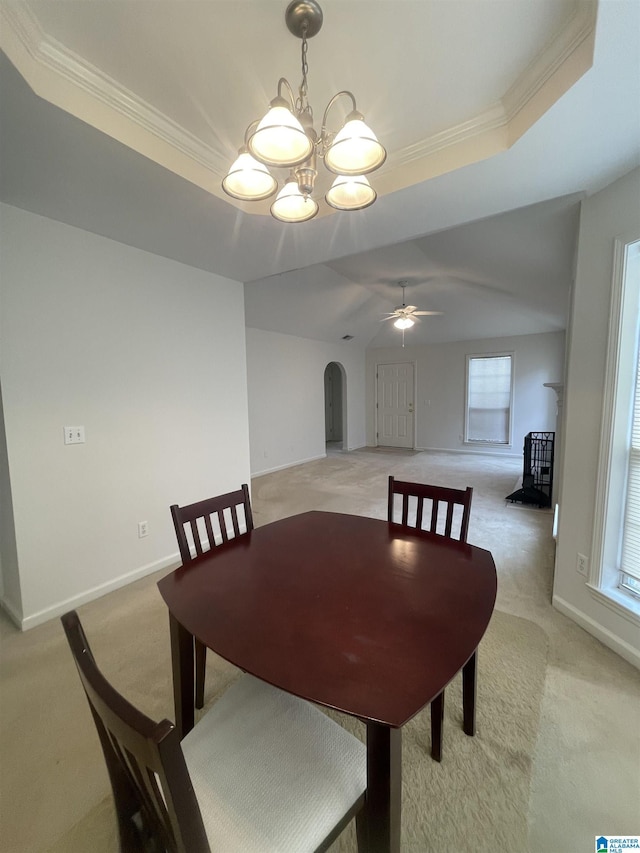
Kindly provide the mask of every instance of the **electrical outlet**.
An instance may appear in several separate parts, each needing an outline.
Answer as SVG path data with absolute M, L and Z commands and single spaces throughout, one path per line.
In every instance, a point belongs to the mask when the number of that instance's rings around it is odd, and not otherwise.
M 138 537 L 141 538 L 147 537 L 149 532 L 148 527 L 148 521 L 142 521 L 138 523 Z
M 578 553 L 577 555 L 576 570 L 578 573 L 586 577 L 588 573 L 588 559 L 585 555 Z
M 85 443 L 85 433 L 84 426 L 63 426 L 64 434 L 64 443 L 67 445 L 72 444 Z

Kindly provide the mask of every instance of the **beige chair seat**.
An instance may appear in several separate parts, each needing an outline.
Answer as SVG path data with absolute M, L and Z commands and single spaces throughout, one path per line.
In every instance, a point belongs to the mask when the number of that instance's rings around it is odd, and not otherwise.
M 314 706 L 245 674 L 234 683 L 181 742 L 178 730 L 169 720 L 155 722 L 126 700 L 100 673 L 76 611 L 69 611 L 61 619 L 97 729 L 113 791 L 121 852 L 137 850 L 161 850 L 173 853 L 320 853 L 328 848 L 355 815 L 358 849 L 364 853 L 364 809 L 366 778 L 366 746 Z
M 228 853 L 303 853 L 316 850 L 362 795 L 366 786 L 366 748 L 362 743 L 315 707 L 245 674 L 228 689 L 182 741 L 182 748 L 200 808 L 211 849 Z

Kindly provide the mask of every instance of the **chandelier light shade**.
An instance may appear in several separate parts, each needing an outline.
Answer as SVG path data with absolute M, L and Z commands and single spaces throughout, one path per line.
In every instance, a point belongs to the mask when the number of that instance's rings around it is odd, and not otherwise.
M 271 206 L 271 214 L 277 219 L 283 222 L 301 222 L 310 220 L 318 213 L 319 207 L 316 201 L 309 195 L 303 194 L 300 190 L 296 177 L 292 176 L 288 178 Z
M 331 206 L 339 210 L 358 210 L 370 206 L 376 200 L 377 194 L 364 175 L 351 176 L 339 175 L 334 181 L 325 198 L 326 202 Z
M 302 40 L 302 78 L 296 98 L 288 81 L 282 77 L 278 82 L 277 97 L 272 100 L 266 114 L 261 120 L 252 122 L 245 132 L 245 144 L 222 183 L 224 191 L 232 197 L 245 201 L 261 201 L 277 192 L 278 182 L 268 169 L 287 169 L 288 173 L 280 190 L 270 209 L 272 215 L 282 222 L 302 222 L 313 218 L 319 211 L 318 202 L 312 197 L 315 187 L 317 159 L 323 160 L 325 168 L 337 175 L 325 197 L 326 203 L 337 210 L 348 211 L 364 209 L 375 202 L 377 195 L 365 176 L 380 167 L 386 159 L 386 151 L 357 109 L 354 95 L 344 89 L 331 98 L 325 110 L 319 136 L 313 128 L 313 111 L 307 100 L 307 59 L 308 39 L 317 34 L 323 24 L 323 13 L 316 0 L 292 0 L 286 10 L 285 19 L 290 32 Z M 351 109 L 343 125 L 337 132 L 328 127 L 329 112 L 337 100 L 345 98 L 351 100 Z
M 386 152 L 384 148 L 378 141 L 374 133 L 364 122 L 361 115 L 355 111 L 348 118 L 345 124 L 335 137 L 324 158 L 326 167 L 331 171 L 337 174 L 353 175 L 366 174 L 380 167 L 386 159 Z
M 222 187 L 228 195 L 241 200 L 256 200 L 265 199 L 273 195 L 277 190 L 277 181 L 269 172 L 266 166 L 258 161 L 248 152 L 246 148 L 242 148 L 222 183 Z
M 252 155 L 266 165 L 286 167 L 302 164 L 312 154 L 313 142 L 307 135 L 300 122 L 290 110 L 284 98 L 279 96 L 271 102 L 269 110 L 248 139 L 248 148 Z

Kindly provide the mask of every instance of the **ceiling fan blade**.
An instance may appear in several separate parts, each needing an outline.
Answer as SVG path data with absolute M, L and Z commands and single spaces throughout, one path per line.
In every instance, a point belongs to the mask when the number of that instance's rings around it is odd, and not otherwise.
M 393 311 L 389 313 L 381 319 L 381 322 L 389 319 L 409 321 L 408 325 L 410 326 L 414 323 L 420 323 L 419 316 L 429 316 L 442 315 L 442 311 L 429 311 L 419 310 L 416 305 L 405 305 L 405 287 L 408 282 L 403 280 L 398 283 L 402 289 L 403 295 L 403 304 L 395 307 Z

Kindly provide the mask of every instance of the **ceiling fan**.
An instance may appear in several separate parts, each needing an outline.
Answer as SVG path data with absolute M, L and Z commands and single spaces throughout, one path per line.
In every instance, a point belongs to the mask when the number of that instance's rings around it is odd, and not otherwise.
M 402 305 L 395 307 L 383 320 L 393 319 L 395 327 L 401 330 L 403 335 L 402 342 L 404 348 L 404 331 L 415 324 L 420 316 L 437 315 L 442 315 L 442 311 L 431 311 L 419 310 L 415 305 L 406 305 L 405 296 L 405 288 L 407 284 L 406 280 L 398 282 L 402 290 L 403 294 L 402 299 Z

